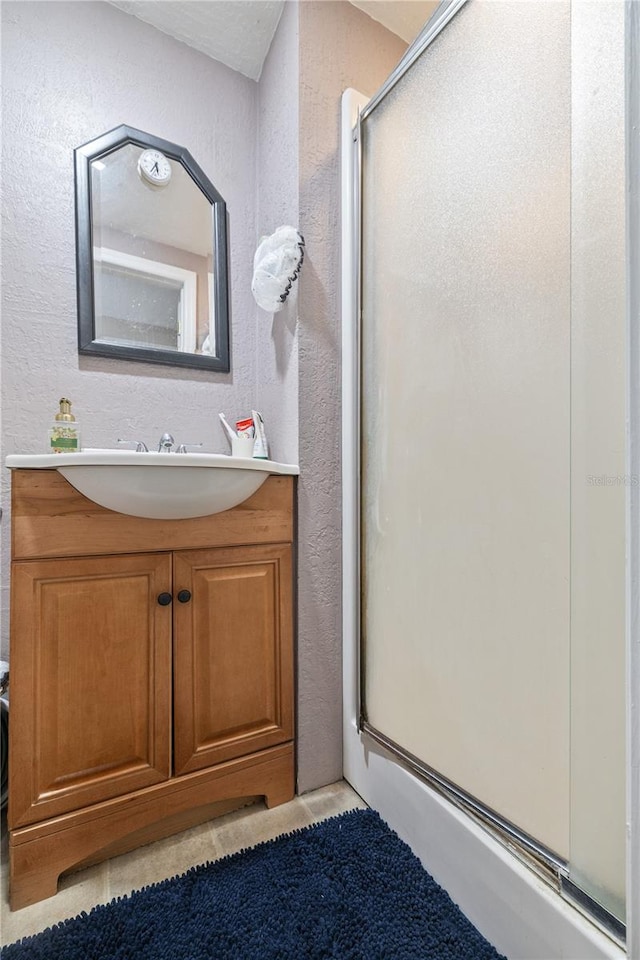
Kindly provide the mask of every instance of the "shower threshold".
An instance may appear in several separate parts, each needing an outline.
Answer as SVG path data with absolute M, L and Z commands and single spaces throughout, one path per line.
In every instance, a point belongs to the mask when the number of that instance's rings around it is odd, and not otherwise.
M 496 812 L 482 803 L 379 731 L 365 719 L 361 718 L 358 730 L 377 743 L 396 760 L 402 764 L 463 813 L 470 817 L 521 862 L 531 869 L 563 898 L 618 945 L 624 948 L 626 939 L 626 926 L 597 901 L 572 882 L 569 876 L 569 863 Z

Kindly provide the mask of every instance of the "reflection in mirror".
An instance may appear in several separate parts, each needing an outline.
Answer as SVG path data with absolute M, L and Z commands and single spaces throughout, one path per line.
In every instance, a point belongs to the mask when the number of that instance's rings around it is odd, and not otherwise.
M 184 148 L 123 126 L 76 150 L 76 184 L 78 249 L 79 352 L 228 371 L 228 335 L 226 220 L 225 203 Z

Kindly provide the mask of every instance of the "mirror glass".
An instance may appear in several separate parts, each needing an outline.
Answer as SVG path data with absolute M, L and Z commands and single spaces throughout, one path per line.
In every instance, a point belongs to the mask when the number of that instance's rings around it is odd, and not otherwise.
M 184 148 L 123 126 L 76 150 L 76 186 L 78 241 L 79 350 L 83 353 L 222 370 L 229 370 L 226 226 L 226 208 L 221 197 Z

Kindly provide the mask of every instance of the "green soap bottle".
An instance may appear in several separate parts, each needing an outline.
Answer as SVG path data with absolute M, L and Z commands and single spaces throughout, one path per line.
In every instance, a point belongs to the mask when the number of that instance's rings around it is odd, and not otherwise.
M 58 454 L 63 453 L 71 453 L 80 451 L 80 436 L 79 425 L 71 411 L 71 401 L 62 397 L 59 402 L 60 408 L 53 421 L 53 425 L 49 431 L 49 452 Z

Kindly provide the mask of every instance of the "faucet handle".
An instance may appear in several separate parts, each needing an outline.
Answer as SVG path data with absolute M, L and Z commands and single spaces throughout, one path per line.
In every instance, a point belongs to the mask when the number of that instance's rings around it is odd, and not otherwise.
M 200 443 L 184 443 L 180 444 L 176 452 L 179 454 L 187 454 L 187 447 L 200 448 L 204 445 L 201 441 Z
M 136 445 L 135 452 L 148 452 L 148 448 L 144 442 L 139 440 L 117 439 L 118 444 L 130 443 Z

